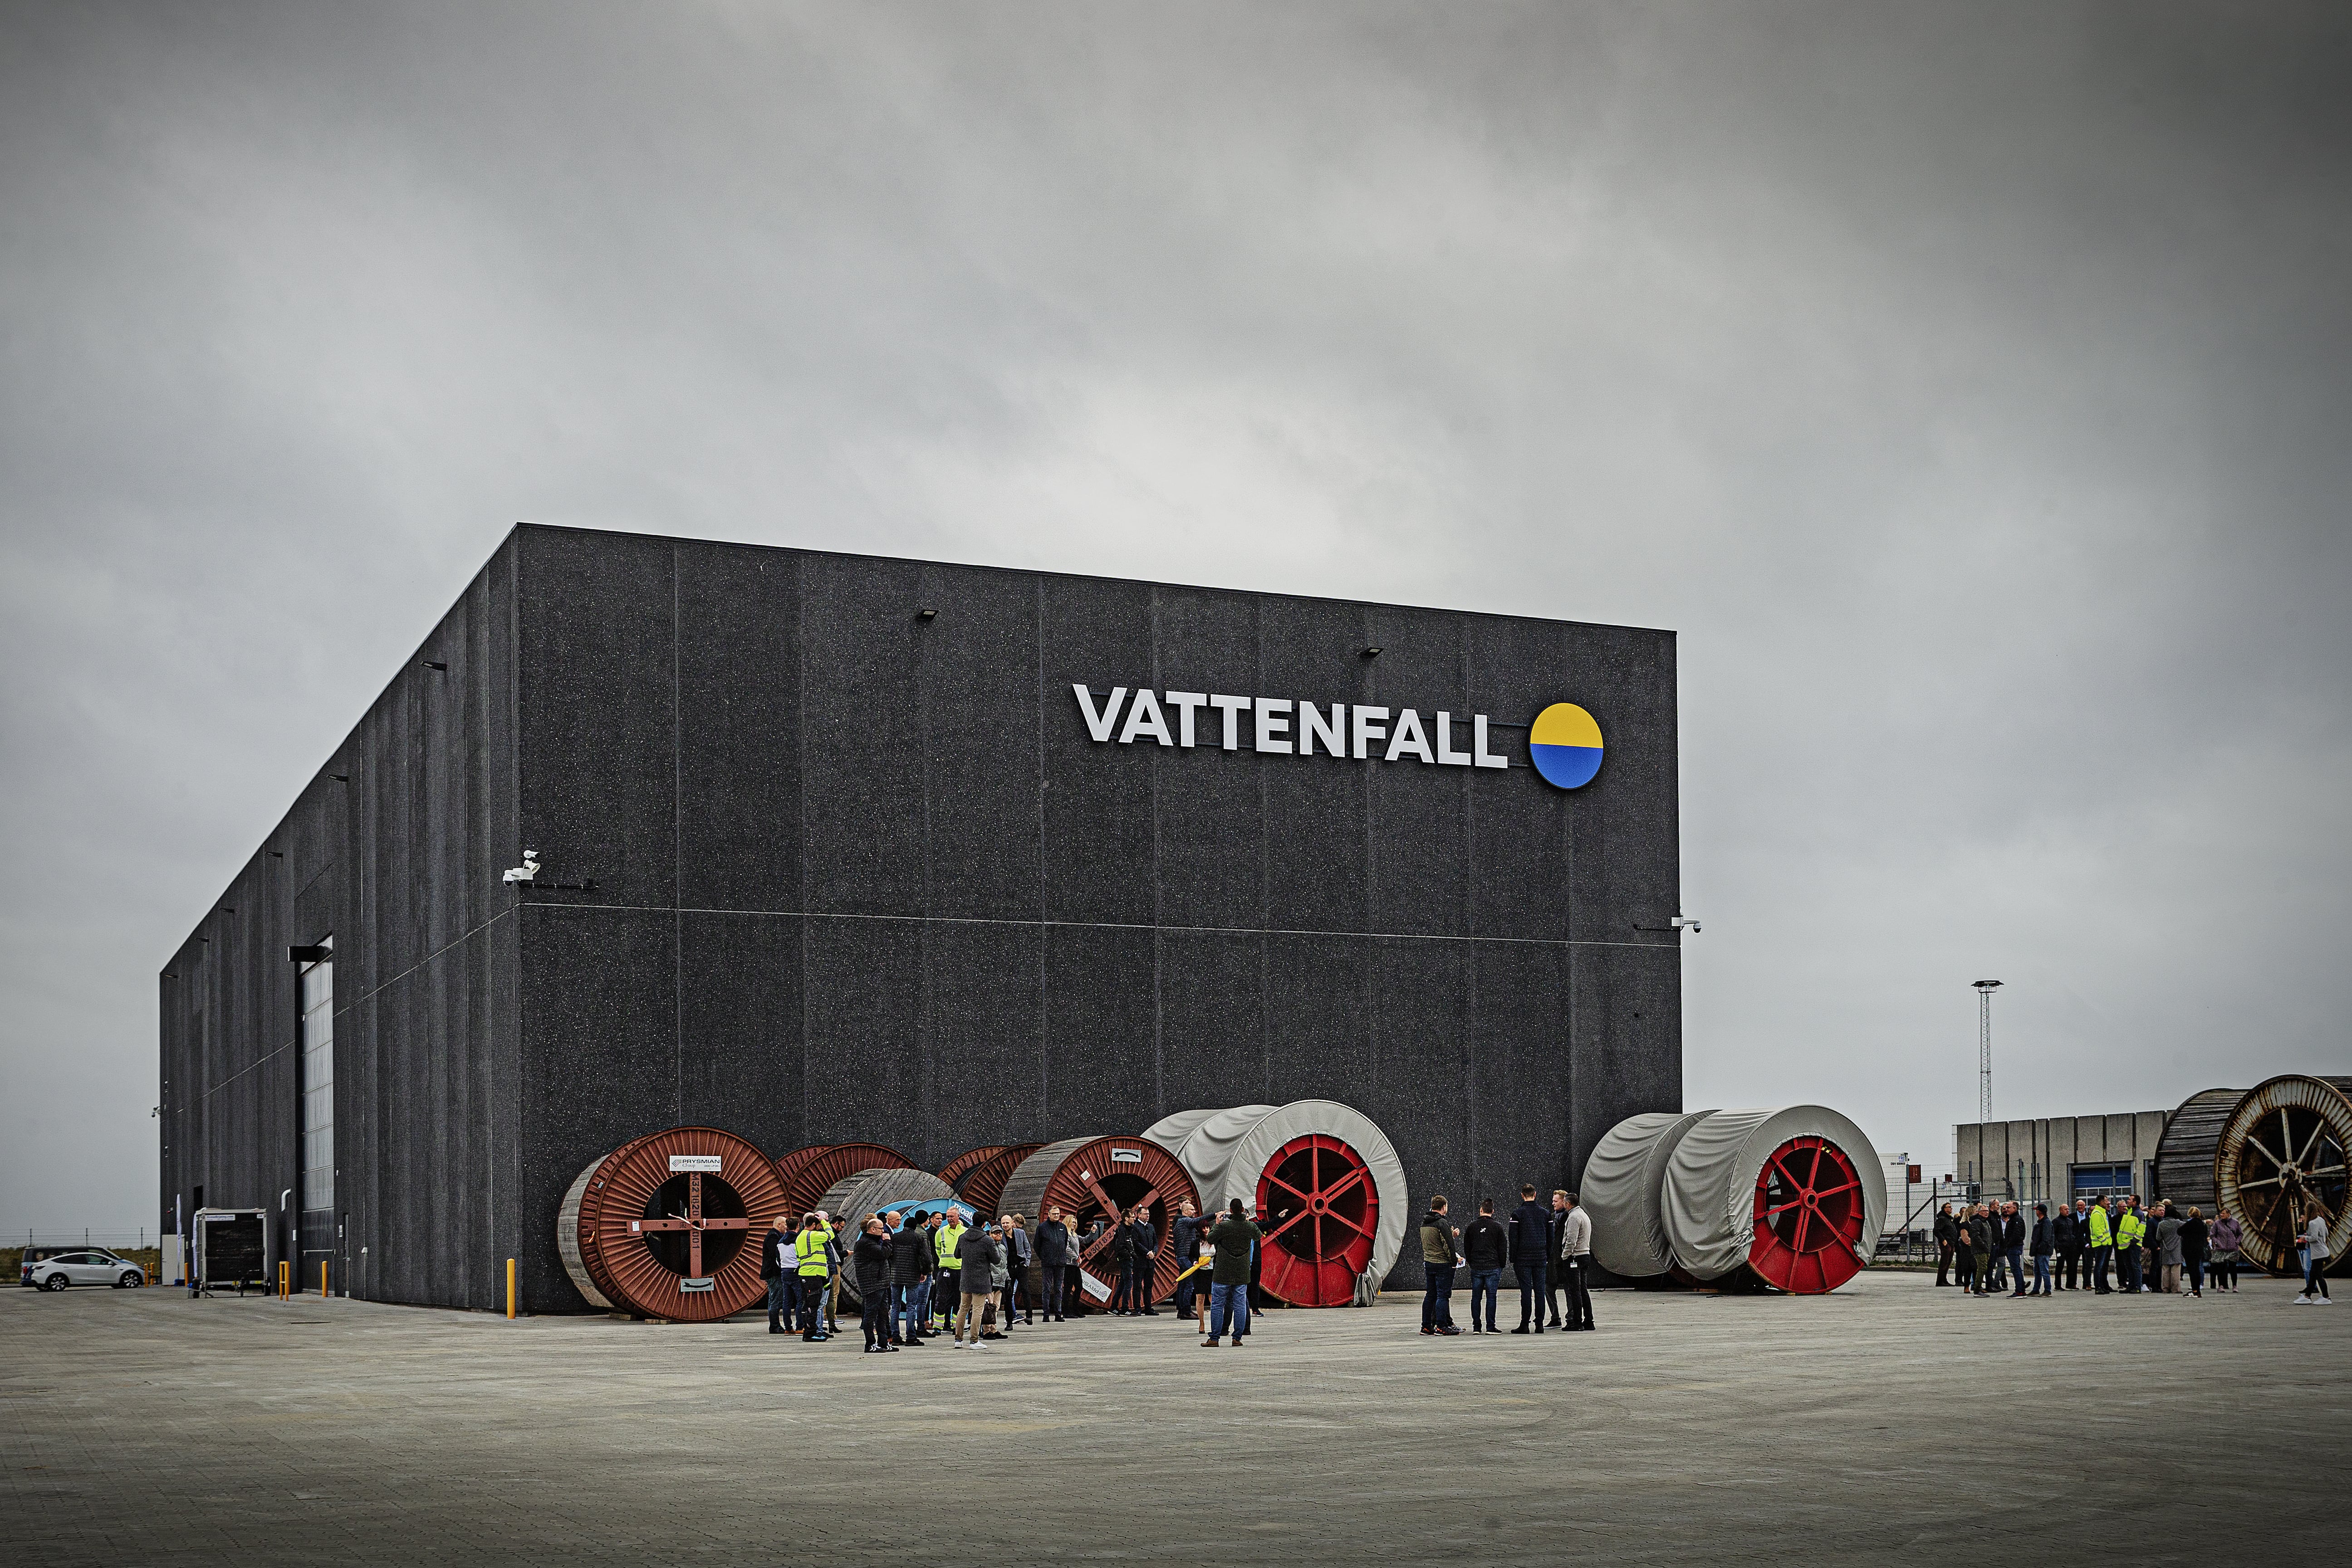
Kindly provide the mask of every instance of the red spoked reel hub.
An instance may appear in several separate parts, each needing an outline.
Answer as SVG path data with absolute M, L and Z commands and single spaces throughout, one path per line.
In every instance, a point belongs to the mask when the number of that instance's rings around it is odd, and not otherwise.
M 582 1293 L 593 1304 L 669 1320 L 709 1322 L 744 1310 L 765 1294 L 757 1239 L 782 1207 L 781 1192 L 767 1157 L 743 1139 L 712 1128 L 678 1128 L 635 1140 L 584 1169 L 567 1195 L 558 1224 L 559 1250 Z
M 1371 1259 L 1379 1220 L 1378 1190 L 1368 1164 L 1348 1143 L 1328 1134 L 1309 1133 L 1286 1142 L 1267 1163 L 1257 1184 L 1256 1203 L 1266 1226 L 1261 1277 L 1263 1288 L 1281 1300 L 1301 1306 L 1342 1306 L 1353 1303 L 1356 1282 Z
M 1834 1289 L 1860 1272 L 1864 1263 L 1858 1251 L 1866 1214 L 1860 1173 L 1843 1151 L 1822 1137 L 1805 1134 L 1780 1144 L 1763 1164 L 1755 1191 L 1755 1231 L 1748 1259 L 1748 1268 L 1769 1284 L 1790 1293 L 1823 1293 Z
M 796 1221 L 817 1205 L 820 1199 L 839 1182 L 866 1170 L 916 1168 L 914 1162 L 895 1149 L 871 1142 L 809 1146 L 798 1149 L 774 1160 L 774 1173 L 784 1198 L 782 1212 L 790 1212 Z

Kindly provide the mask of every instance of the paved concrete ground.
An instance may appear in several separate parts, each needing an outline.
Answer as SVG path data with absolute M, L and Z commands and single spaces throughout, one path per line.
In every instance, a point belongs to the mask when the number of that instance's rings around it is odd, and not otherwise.
M 1821 1300 L 1604 1293 L 1599 1334 L 1423 1340 L 1412 1305 L 1266 1315 L 1246 1350 L 1207 1352 L 1171 1318 L 1045 1325 L 976 1353 L 934 1345 L 887 1358 L 769 1337 L 757 1321 L 692 1328 L 562 1317 L 520 1321 L 348 1302 L 189 1301 L 172 1291 L 0 1291 L 8 1540 L 46 1563 L 859 1562 L 1610 1561 L 1925 1562 L 2251 1562 L 2284 1550 L 2319 1562 L 2340 1553 L 2352 1434 L 2352 1307 L 2295 1308 L 2289 1285 L 2255 1281 L 2237 1299 L 1969 1300 L 1917 1275 L 1882 1274 Z

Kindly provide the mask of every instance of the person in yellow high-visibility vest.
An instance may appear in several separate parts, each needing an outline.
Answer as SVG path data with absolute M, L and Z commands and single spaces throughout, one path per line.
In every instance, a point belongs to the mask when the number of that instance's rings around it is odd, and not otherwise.
M 813 1213 L 805 1215 L 793 1245 L 801 1299 L 800 1323 L 803 1342 L 822 1342 L 825 1338 L 824 1311 L 833 1267 L 831 1254 L 832 1238 L 819 1216 Z
M 932 1299 L 932 1308 L 951 1322 L 960 1306 L 961 1261 L 957 1249 L 967 1228 L 963 1211 L 951 1207 L 946 1212 L 942 1222 L 934 1234 L 935 1258 L 940 1273 Z
M 2126 1195 L 2122 1215 L 2115 1226 L 2121 1287 L 2125 1293 L 2139 1293 L 2143 1289 L 2141 1247 L 2147 1228 L 2146 1222 L 2138 1209 L 2137 1196 Z
M 2092 1260 L 2092 1270 L 2095 1294 L 2112 1294 L 2108 1272 L 2114 1255 L 2114 1234 L 2105 1197 L 2102 1195 L 2094 1200 L 2086 1217 L 2088 1241 Z

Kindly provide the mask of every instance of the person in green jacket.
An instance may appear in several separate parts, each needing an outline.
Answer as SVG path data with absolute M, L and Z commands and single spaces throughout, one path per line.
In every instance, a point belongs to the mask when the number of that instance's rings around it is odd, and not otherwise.
M 2087 1218 L 2089 1245 L 2093 1262 L 2095 1294 L 2111 1294 L 2108 1271 L 2114 1254 L 2114 1235 L 2105 1198 L 2102 1196 L 2094 1201 Z
M 939 1275 L 933 1297 L 934 1308 L 951 1324 L 959 1309 L 962 1264 L 957 1249 L 967 1228 L 963 1211 L 950 1206 L 934 1235 L 935 1256 Z

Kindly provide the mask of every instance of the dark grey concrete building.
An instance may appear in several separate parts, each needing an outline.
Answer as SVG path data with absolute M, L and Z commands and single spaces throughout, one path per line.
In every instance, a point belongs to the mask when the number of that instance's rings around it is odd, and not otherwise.
M 683 1122 L 727 1127 L 775 1155 L 808 1142 L 881 1140 L 933 1166 L 972 1144 L 1138 1130 L 1173 1110 L 1324 1096 L 1355 1104 L 1388 1130 L 1417 1190 L 1467 1197 L 1567 1178 L 1617 1119 L 1681 1102 L 1675 644 L 1660 631 L 528 526 L 510 535 L 165 966 L 160 983 L 164 1222 L 201 1203 L 282 1209 L 308 1279 L 378 1300 L 488 1308 L 514 1256 L 533 1310 L 578 1307 L 551 1237 L 561 1195 L 587 1161 L 637 1135 Z M 1605 736 L 1605 762 L 1583 788 L 1558 790 L 1528 766 L 1528 725 L 1555 701 L 1589 710 Z M 532 884 L 502 880 L 530 848 L 542 863 Z

